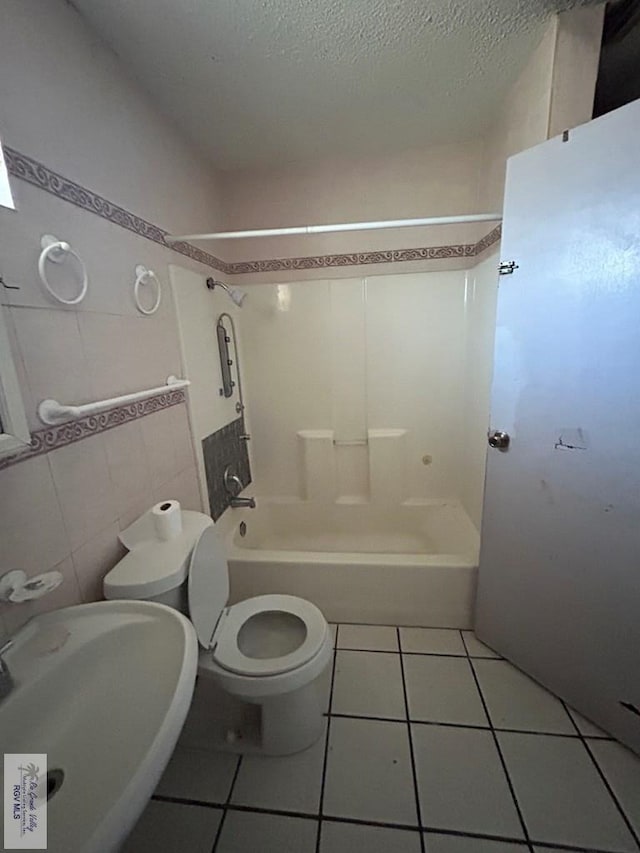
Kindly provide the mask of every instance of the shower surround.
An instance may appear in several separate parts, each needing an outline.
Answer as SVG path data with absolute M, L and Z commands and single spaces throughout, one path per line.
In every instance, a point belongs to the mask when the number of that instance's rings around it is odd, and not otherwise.
M 459 502 L 477 527 L 483 478 L 484 437 L 488 424 L 488 395 L 492 355 L 492 313 L 497 285 L 497 259 L 494 255 L 474 269 L 281 284 L 253 284 L 241 318 L 241 334 L 252 454 L 252 471 L 257 495 L 270 498 L 395 506 L 407 501 L 440 500 Z
M 492 354 L 493 315 L 497 285 L 497 254 L 473 269 L 280 284 L 251 284 L 240 322 L 257 511 L 234 514 L 228 521 L 233 596 L 256 594 L 264 586 L 305 596 L 321 606 L 331 619 L 465 627 L 470 626 L 477 562 Z M 236 522 L 244 518 L 249 532 L 241 538 Z

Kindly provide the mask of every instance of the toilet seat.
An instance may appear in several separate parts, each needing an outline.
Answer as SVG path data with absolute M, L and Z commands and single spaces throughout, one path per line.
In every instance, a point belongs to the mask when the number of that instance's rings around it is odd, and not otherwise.
M 226 609 L 213 636 L 212 648 L 214 661 L 225 670 L 241 675 L 252 676 L 269 676 L 288 672 L 304 665 L 319 653 L 326 638 L 328 629 L 326 621 L 320 610 L 309 602 L 295 596 L 271 594 L 259 596 L 243 601 Z M 272 612 L 295 617 L 302 622 L 306 633 L 301 643 L 290 652 L 280 656 L 260 658 L 248 656 L 239 648 L 239 637 L 244 626 L 254 617 Z M 257 622 L 252 631 L 259 642 L 262 628 Z
M 300 673 L 310 668 L 305 666 L 319 657 L 319 653 L 327 645 L 328 627 L 324 616 L 314 604 L 294 596 L 273 594 L 254 597 L 231 606 L 226 606 L 229 595 L 228 567 L 222 546 L 213 526 L 208 526 L 201 534 L 191 555 L 188 579 L 189 613 L 200 643 L 213 667 L 218 667 L 231 677 L 262 677 L 263 682 L 268 681 L 270 676 L 292 678 L 296 670 Z

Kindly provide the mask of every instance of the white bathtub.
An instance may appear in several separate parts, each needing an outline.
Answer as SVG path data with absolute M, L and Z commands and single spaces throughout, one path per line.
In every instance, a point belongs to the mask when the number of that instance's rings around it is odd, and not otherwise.
M 320 504 L 296 501 L 287 502 L 259 499 L 257 508 L 237 515 L 247 523 L 246 536 L 240 536 L 240 524 L 235 522 L 227 540 L 233 602 L 258 594 L 283 593 L 298 595 L 318 605 L 329 621 L 467 628 L 471 626 L 477 569 L 479 541 L 478 532 L 460 505 L 452 502 L 413 503 L 387 508 L 366 504 Z

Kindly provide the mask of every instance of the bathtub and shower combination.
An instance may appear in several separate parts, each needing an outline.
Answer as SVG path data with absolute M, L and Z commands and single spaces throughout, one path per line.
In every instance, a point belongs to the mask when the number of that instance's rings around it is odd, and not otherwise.
M 269 592 L 286 593 L 303 597 L 318 605 L 329 621 L 471 628 L 479 548 L 479 534 L 462 507 L 454 501 L 409 502 L 389 507 L 363 503 L 323 503 L 261 499 L 254 510 L 234 513 L 233 526 L 228 535 L 227 546 L 234 600 Z
M 460 503 L 452 500 L 399 499 L 404 484 L 398 459 L 404 458 L 406 430 L 400 429 L 368 430 L 368 438 L 354 444 L 368 444 L 372 500 L 261 497 L 255 506 L 252 498 L 234 498 L 232 514 L 224 522 L 232 602 L 264 594 L 278 593 L 298 596 L 317 605 L 329 621 L 456 628 L 471 628 L 479 552 L 479 533 Z M 305 481 L 314 483 L 317 491 L 327 495 L 335 492 L 333 454 L 338 443 L 330 430 L 303 430 L 296 433 L 301 445 Z M 234 361 L 238 400 L 237 412 L 244 410 L 237 338 L 233 318 L 225 312 L 218 318 L 217 333 L 224 397 L 233 397 L 234 389 L 230 368 Z M 240 307 L 245 294 L 208 278 L 206 287 L 222 286 Z M 227 344 L 233 341 L 234 359 L 230 360 Z M 231 337 L 223 323 L 224 317 L 230 321 Z

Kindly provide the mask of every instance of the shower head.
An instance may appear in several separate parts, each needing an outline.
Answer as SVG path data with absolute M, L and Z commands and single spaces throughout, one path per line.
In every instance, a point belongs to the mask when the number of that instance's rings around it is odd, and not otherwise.
M 216 286 L 220 287 L 225 290 L 230 297 L 237 306 L 241 307 L 243 302 L 246 297 L 246 293 L 239 289 L 225 285 L 223 282 L 215 280 L 212 278 L 208 278 L 206 282 L 207 288 L 211 290 L 214 290 Z
M 234 288 L 229 288 L 227 291 L 234 302 L 238 307 L 241 307 L 243 302 L 246 297 L 246 293 L 240 289 Z

